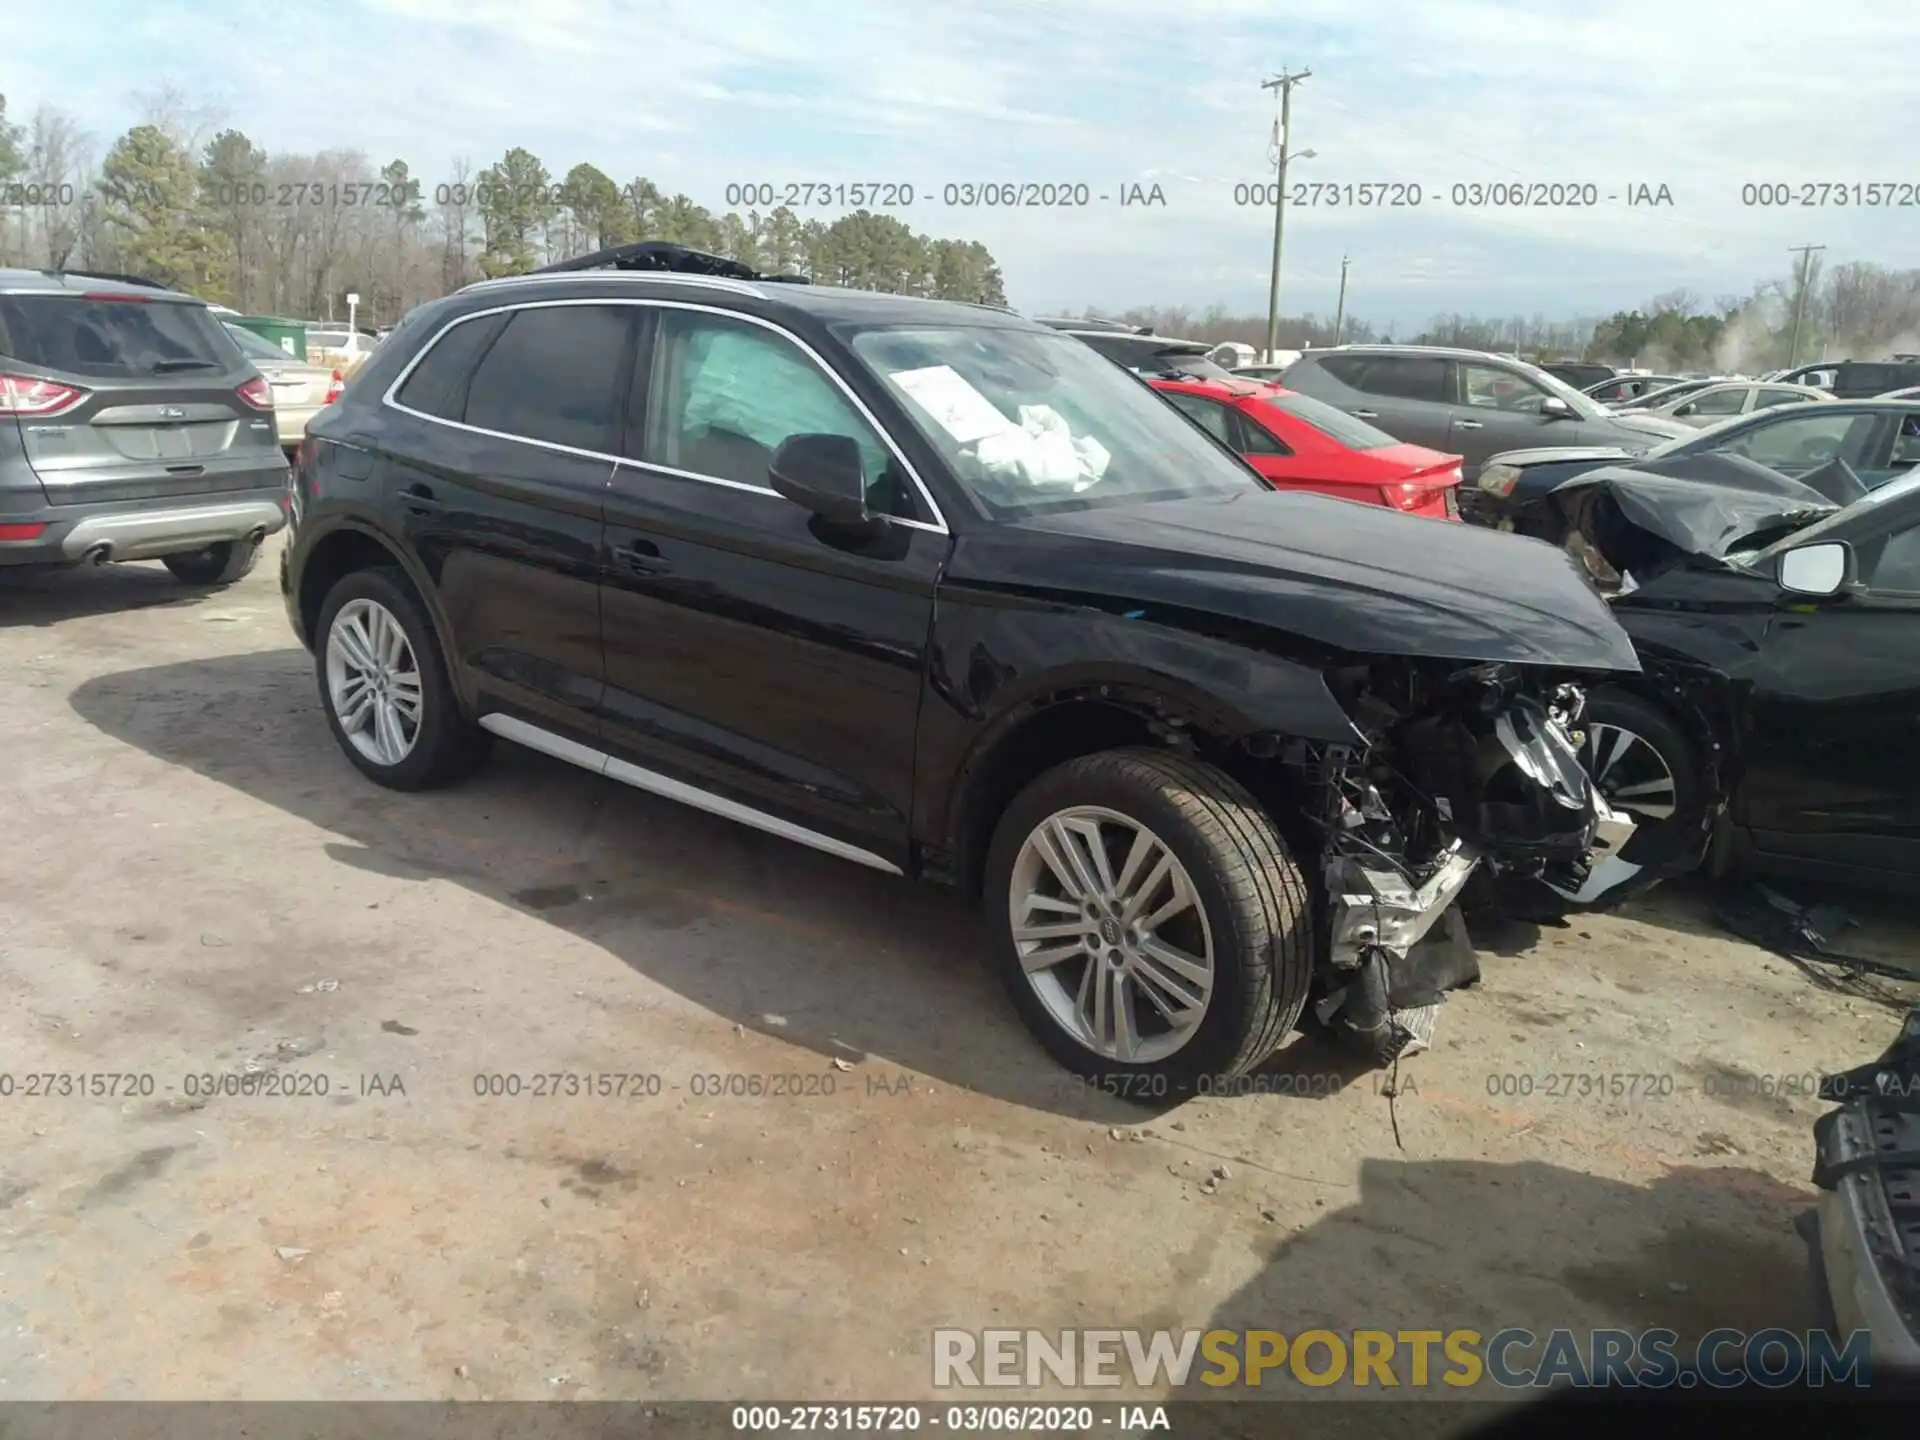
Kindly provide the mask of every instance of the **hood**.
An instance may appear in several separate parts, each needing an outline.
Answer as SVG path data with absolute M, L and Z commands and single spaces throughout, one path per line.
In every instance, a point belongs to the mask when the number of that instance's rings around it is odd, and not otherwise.
M 1824 492 L 1845 494 L 1848 480 L 1862 494 L 1865 489 L 1841 461 L 1821 468 L 1819 487 L 1786 476 L 1744 458 L 1723 452 L 1709 452 L 1623 466 L 1609 465 L 1579 474 L 1553 487 L 1552 494 L 1561 497 L 1596 488 L 1606 491 L 1629 523 L 1692 555 L 1722 560 L 1742 539 L 1785 526 L 1801 527 L 1841 507 Z
M 1636 432 L 1661 439 L 1676 438 L 1698 433 L 1698 429 L 1683 422 L 1660 415 L 1638 410 L 1625 410 L 1613 414 L 1609 417 L 1613 423 Z
M 1616 445 L 1606 446 L 1578 446 L 1535 447 L 1498 453 L 1487 459 L 1486 466 L 1500 465 L 1522 468 L 1534 465 L 1563 462 L 1592 464 L 1633 459 L 1639 451 Z
M 1305 493 L 1249 490 L 1226 496 L 1098 507 L 1026 519 L 957 546 L 948 573 L 952 580 L 1101 598 L 1143 608 L 1165 606 L 1258 624 L 1346 652 L 1526 664 L 1569 669 L 1638 671 L 1630 640 L 1569 555 L 1540 541 Z

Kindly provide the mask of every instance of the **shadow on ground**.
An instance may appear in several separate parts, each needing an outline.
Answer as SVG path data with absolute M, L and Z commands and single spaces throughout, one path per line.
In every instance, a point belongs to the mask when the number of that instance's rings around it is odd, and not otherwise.
M 157 607 L 188 608 L 221 593 L 219 588 L 188 586 L 177 580 L 158 562 L 50 569 L 17 567 L 0 568 L 0 628 L 29 626 L 48 627 L 67 620 Z
M 601 946 L 640 974 L 740 1026 L 853 1063 L 871 1055 L 947 1082 L 1028 1106 L 1107 1123 L 1138 1123 L 1154 1111 L 1076 1084 L 1032 1042 L 984 962 L 988 944 L 973 912 L 948 892 L 879 874 L 502 743 L 477 776 L 448 790 L 422 794 L 388 793 L 362 778 L 341 755 L 320 712 L 309 655 L 289 648 L 119 672 L 87 681 L 70 696 L 77 714 L 107 735 L 278 808 L 333 836 L 323 849 L 333 863 L 404 883 L 447 879 Z M 1267 1091 L 1319 1099 L 1306 1080 Z M 327 887 L 324 875 L 300 882 Z
M 1701 1337 L 1722 1326 L 1750 1333 L 1776 1326 L 1803 1333 L 1822 1324 L 1807 1252 L 1792 1224 L 1810 1197 L 1756 1170 L 1708 1167 L 1676 1169 L 1643 1186 L 1545 1164 L 1373 1159 L 1360 1166 L 1360 1199 L 1275 1245 L 1259 1275 L 1215 1308 L 1203 1329 L 1276 1330 L 1289 1337 L 1321 1328 L 1347 1339 L 1354 1329 L 1478 1331 L 1484 1343 L 1505 1328 L 1525 1329 L 1543 1341 L 1557 1327 L 1575 1331 L 1584 1357 L 1594 1328 L 1676 1331 L 1675 1357 L 1685 1366 Z M 1391 1366 L 1399 1387 L 1352 1385 L 1351 1356 L 1338 1383 L 1303 1385 L 1285 1366 L 1263 1375 L 1257 1389 L 1199 1383 L 1208 1366 L 1199 1361 L 1178 1400 L 1240 1400 L 1260 1409 L 1221 1405 L 1195 1434 L 1383 1437 L 1468 1434 L 1511 1406 L 1516 1394 L 1485 1379 L 1471 1388 L 1446 1385 L 1441 1377 L 1457 1369 L 1435 1345 L 1425 1388 L 1415 1386 L 1409 1348 L 1401 1346 Z M 1143 1328 L 1182 1326 L 1180 1297 L 1169 1297 L 1164 1313 L 1140 1318 Z M 1516 1344 L 1506 1355 L 1516 1369 L 1539 1362 L 1543 1344 Z M 1316 1344 L 1308 1373 L 1326 1370 L 1330 1352 Z M 1269 1411 L 1265 1401 L 1298 1401 Z

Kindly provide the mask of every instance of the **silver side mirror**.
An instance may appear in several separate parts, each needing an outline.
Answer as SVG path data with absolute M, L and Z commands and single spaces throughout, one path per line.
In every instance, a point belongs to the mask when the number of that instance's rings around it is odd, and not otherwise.
M 1788 550 L 1779 559 L 1778 582 L 1782 589 L 1795 594 L 1823 597 L 1837 594 L 1847 583 L 1850 567 L 1850 548 L 1842 542 L 1824 542 Z

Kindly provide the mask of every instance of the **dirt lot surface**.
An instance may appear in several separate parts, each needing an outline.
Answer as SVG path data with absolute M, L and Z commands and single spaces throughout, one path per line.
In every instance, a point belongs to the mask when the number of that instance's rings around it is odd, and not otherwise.
M 1817 1322 L 1794 1216 L 1807 1205 L 1814 1102 L 1793 1079 L 1871 1058 L 1893 1038 L 1898 1011 L 1715 932 L 1703 895 L 1678 886 L 1622 913 L 1486 943 L 1482 985 L 1451 997 L 1433 1051 L 1403 1065 L 1397 1097 L 1304 1043 L 1275 1066 L 1265 1095 L 1205 1099 L 1156 1115 L 1075 1091 L 1028 1038 L 982 965 L 975 925 L 953 900 L 505 747 L 477 778 L 448 793 L 396 796 L 362 781 L 335 749 L 279 605 L 272 555 L 229 592 L 186 591 L 156 565 L 0 579 L 0 1050 L 15 1093 L 0 1100 L 0 1398 L 933 1398 L 929 1332 L 937 1326 L 1530 1327 L 1804 1328 Z M 25 1096 L 27 1075 L 121 1075 L 118 1097 Z M 629 1094 L 531 1095 L 536 1075 L 625 1077 Z M 1888 911 L 1865 910 L 1857 946 L 1920 954 Z M 292 1093 L 212 1094 L 249 1069 Z M 481 1095 L 489 1077 L 520 1077 L 521 1094 Z

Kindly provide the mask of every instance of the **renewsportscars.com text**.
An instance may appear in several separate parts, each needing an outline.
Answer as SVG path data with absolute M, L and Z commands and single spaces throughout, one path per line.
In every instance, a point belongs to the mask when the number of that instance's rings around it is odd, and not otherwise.
M 1510 1389 L 1569 1385 L 1580 1388 L 1867 1387 L 1871 1381 L 1870 1337 L 1862 1330 L 1841 1338 L 1825 1331 L 1715 1329 L 1687 1347 L 1672 1329 L 1555 1329 L 1543 1335 L 1512 1326 L 1489 1334 L 1469 1329 L 1244 1330 L 934 1330 L 933 1384 L 943 1389 L 1137 1386 L 1140 1390 L 1198 1384 L 1218 1388 L 1297 1384 L 1310 1387 L 1413 1388 L 1495 1386 Z

